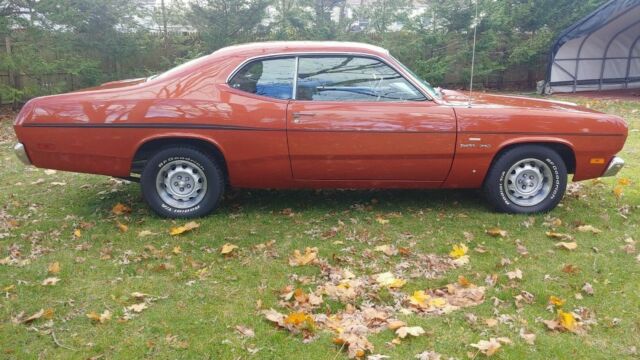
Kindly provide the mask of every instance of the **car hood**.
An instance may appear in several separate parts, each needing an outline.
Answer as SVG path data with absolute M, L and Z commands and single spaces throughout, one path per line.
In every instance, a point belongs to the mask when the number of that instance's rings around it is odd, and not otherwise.
M 598 112 L 576 104 L 568 102 L 552 100 L 531 98 L 520 96 L 498 95 L 474 92 L 472 96 L 471 106 L 475 108 L 520 108 L 525 109 L 565 111 L 587 113 L 600 113 Z M 469 106 L 469 94 L 450 90 L 442 90 L 442 100 L 448 104 L 454 106 Z

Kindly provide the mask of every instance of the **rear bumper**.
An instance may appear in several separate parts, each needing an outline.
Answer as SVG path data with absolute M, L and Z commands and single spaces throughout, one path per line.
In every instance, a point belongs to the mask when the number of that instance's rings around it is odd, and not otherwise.
M 616 156 L 612 159 L 602 177 L 609 177 L 616 176 L 619 172 L 624 166 L 625 162 L 622 158 Z
M 25 164 L 26 165 L 32 165 L 32 164 L 26 152 L 26 150 L 23 144 L 21 143 L 17 143 L 14 147 L 14 151 L 19 160 Z

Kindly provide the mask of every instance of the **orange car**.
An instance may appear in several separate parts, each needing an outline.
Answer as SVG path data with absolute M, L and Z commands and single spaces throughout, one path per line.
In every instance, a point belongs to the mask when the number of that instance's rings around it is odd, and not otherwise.
M 15 121 L 15 131 L 20 142 L 14 148 L 22 162 L 44 168 L 98 174 L 139 180 L 145 200 L 159 215 L 181 218 L 202 216 L 216 209 L 227 185 L 239 188 L 482 188 L 491 204 L 501 211 L 515 213 L 533 213 L 551 210 L 559 203 L 565 191 L 569 172 L 575 181 L 615 175 L 625 163 L 615 155 L 623 148 L 628 130 L 623 119 L 564 102 L 479 94 L 470 99 L 465 94 L 433 88 L 381 48 L 365 44 L 330 42 L 268 42 L 227 47 L 154 77 L 109 83 L 88 90 L 33 99 L 25 105 Z

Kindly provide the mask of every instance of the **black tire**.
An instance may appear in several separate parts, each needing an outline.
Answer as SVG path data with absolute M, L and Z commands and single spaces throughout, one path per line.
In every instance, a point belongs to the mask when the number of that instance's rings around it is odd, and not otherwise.
M 209 156 L 195 148 L 182 146 L 163 149 L 150 158 L 147 162 L 142 173 L 140 183 L 143 196 L 148 205 L 160 216 L 171 218 L 192 218 L 205 216 L 217 208 L 223 195 L 225 186 L 223 171 L 212 156 Z M 158 174 L 165 165 L 177 161 L 186 161 L 195 166 L 193 172 L 204 179 L 207 188 L 203 190 L 204 195 L 192 205 L 186 204 L 182 206 L 173 206 L 163 199 L 156 184 Z
M 519 214 L 525 214 L 547 212 L 555 208 L 563 198 L 567 184 L 567 169 L 562 157 L 552 149 L 541 145 L 522 145 L 507 150 L 498 155 L 488 172 L 483 185 L 484 194 L 491 205 L 497 210 L 501 212 Z M 508 189 L 505 180 L 510 184 L 507 173 L 512 167 L 526 159 L 535 159 L 547 165 L 550 176 L 544 178 L 544 184 L 550 184 L 548 194 L 541 192 L 539 203 L 524 206 L 513 202 L 509 197 L 513 198 L 516 194 Z M 517 169 L 510 174 L 516 174 Z

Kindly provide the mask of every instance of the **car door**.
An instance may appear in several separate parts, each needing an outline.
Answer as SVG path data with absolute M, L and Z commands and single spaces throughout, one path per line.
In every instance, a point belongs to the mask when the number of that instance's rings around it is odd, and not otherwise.
M 413 85 L 398 72 L 380 59 L 365 56 L 343 55 L 317 56 L 299 56 L 298 61 L 295 98 L 289 102 L 287 113 L 287 132 L 293 177 L 298 180 L 391 180 L 437 182 L 444 181 L 450 169 L 453 157 L 456 137 L 456 120 L 452 109 L 429 100 Z

